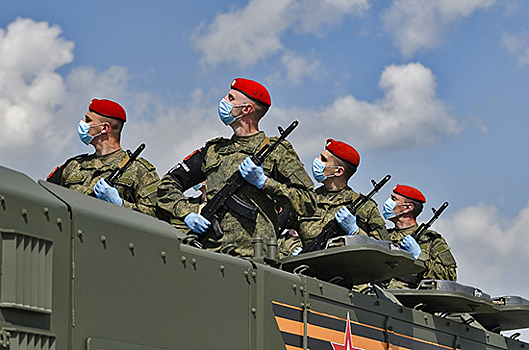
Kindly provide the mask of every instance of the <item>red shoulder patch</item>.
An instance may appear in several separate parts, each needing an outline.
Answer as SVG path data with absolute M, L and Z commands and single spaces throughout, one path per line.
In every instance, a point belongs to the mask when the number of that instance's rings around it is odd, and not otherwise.
M 48 180 L 51 176 L 53 176 L 53 174 L 61 167 L 57 166 L 47 177 Z
M 203 147 L 201 147 L 201 148 L 194 151 L 183 159 L 185 161 L 192 157 L 195 154 L 200 151 L 202 151 Z

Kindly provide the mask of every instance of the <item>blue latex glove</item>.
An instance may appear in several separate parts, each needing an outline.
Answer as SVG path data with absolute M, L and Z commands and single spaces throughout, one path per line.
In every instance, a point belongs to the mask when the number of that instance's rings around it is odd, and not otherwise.
M 94 192 L 97 198 L 101 199 L 119 206 L 122 206 L 123 202 L 116 187 L 112 187 L 106 182 L 104 178 L 101 178 L 94 187 Z
M 264 186 L 268 178 L 264 173 L 262 166 L 256 166 L 249 156 L 239 165 L 238 168 L 243 178 L 249 183 L 260 189 Z
M 343 231 L 344 231 L 348 234 L 346 235 L 354 235 L 359 228 L 356 223 L 356 216 L 353 215 L 347 208 L 348 207 L 343 206 L 335 215 L 336 219 Z
M 301 247 L 297 247 L 291 254 L 291 256 L 296 256 L 304 249 Z
M 208 230 L 211 225 L 211 223 L 205 218 L 202 215 L 192 212 L 185 217 L 184 222 L 193 232 L 198 233 L 204 233 Z
M 403 249 L 412 254 L 415 259 L 417 259 L 422 251 L 419 244 L 418 244 L 414 238 L 409 235 L 408 235 L 401 241 L 400 245 Z

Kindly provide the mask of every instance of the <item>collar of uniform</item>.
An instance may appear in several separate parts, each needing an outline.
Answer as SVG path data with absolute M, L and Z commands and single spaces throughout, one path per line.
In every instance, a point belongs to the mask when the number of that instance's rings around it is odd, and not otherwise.
M 330 191 L 323 186 L 321 186 L 315 191 L 319 196 L 318 201 L 330 203 L 337 205 L 348 205 L 352 203 L 356 199 L 358 195 L 348 186 L 336 191 Z
M 99 156 L 94 154 L 90 156 L 88 160 L 82 164 L 82 168 L 87 169 L 96 169 L 104 171 L 111 168 L 114 168 L 121 163 L 126 156 L 126 152 L 120 148 L 119 149 L 111 153 L 105 155 Z
M 220 154 L 228 154 L 238 152 L 246 153 L 250 155 L 256 154 L 258 150 L 266 136 L 262 130 L 258 133 L 250 136 L 239 136 L 233 135 L 228 144 L 220 148 L 218 152 Z
M 398 239 L 396 240 L 400 240 L 404 238 L 405 236 L 410 235 L 418 228 L 418 224 L 416 224 L 409 227 L 402 229 L 395 229 L 397 228 L 390 229 L 390 235 L 392 239 L 393 240 Z

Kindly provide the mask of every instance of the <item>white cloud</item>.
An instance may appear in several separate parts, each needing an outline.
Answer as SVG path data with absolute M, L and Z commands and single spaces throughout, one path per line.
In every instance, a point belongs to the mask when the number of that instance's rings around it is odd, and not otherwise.
M 529 293 L 529 285 L 524 277 L 516 274 L 515 271 L 519 271 L 521 266 L 527 266 L 529 262 L 527 254 L 529 247 L 527 239 L 527 228 L 529 224 L 529 204 L 519 212 L 515 218 L 508 218 L 500 214 L 495 206 L 491 204 L 479 203 L 474 206 L 461 209 L 450 218 L 440 218 L 435 225 L 435 229 L 442 233 L 447 240 L 453 251 L 458 264 L 458 278 L 459 282 L 480 288 L 493 296 L 506 295 L 519 295 L 527 297 Z M 505 286 L 510 286 L 507 290 Z
M 465 19 L 470 16 L 476 11 L 488 8 L 494 4 L 497 0 L 431 0 L 427 1 L 419 0 L 395 0 L 387 11 L 382 16 L 382 20 L 388 33 L 394 36 L 395 43 L 400 49 L 403 55 L 410 58 L 415 52 L 421 49 L 430 49 L 438 47 L 441 43 L 446 32 Z
M 212 24 L 207 29 L 205 34 L 198 34 L 195 39 L 196 47 L 203 53 L 202 63 L 208 65 L 216 65 L 222 62 L 236 62 L 244 66 L 254 64 L 268 55 L 275 53 L 283 48 L 279 35 L 291 25 L 292 17 L 288 15 L 290 7 L 295 4 L 295 0 L 252 0 L 245 8 L 218 15 Z
M 295 52 L 287 51 L 282 58 L 281 61 L 285 67 L 287 72 L 286 79 L 292 83 L 296 84 L 300 84 L 305 76 L 310 76 L 313 78 L 317 78 L 321 75 L 322 65 L 321 61 L 317 60 L 308 60 L 307 58 L 296 55 Z M 280 81 L 281 77 L 276 78 L 278 79 L 274 79 L 276 82 Z
M 213 66 L 223 63 L 236 63 L 242 66 L 249 66 L 253 65 L 269 56 L 286 50 L 281 41 L 281 37 L 285 31 L 290 30 L 299 33 L 309 33 L 320 34 L 324 27 L 339 22 L 344 16 L 361 14 L 369 8 L 369 0 L 252 0 L 245 8 L 237 9 L 218 15 L 210 25 L 198 31 L 194 39 L 196 48 L 202 53 L 201 63 L 206 66 Z M 300 72 L 297 65 L 293 65 L 283 59 L 287 69 L 291 68 L 295 71 L 287 73 L 294 79 L 299 79 Z M 286 56 L 294 54 L 288 52 Z
M 19 152 L 34 143 L 36 134 L 40 132 L 40 136 L 45 135 L 54 117 L 53 112 L 60 107 L 66 88 L 62 77 L 53 71 L 73 60 L 73 43 L 60 37 L 61 31 L 58 26 L 50 26 L 45 22 L 37 23 L 30 19 L 19 19 L 7 26 L 7 30 L 0 30 L 0 151 L 4 154 L 12 150 Z
M 86 112 L 89 101 L 95 97 L 112 99 L 121 103 L 127 111 L 128 119 L 122 137 L 122 146 L 135 149 L 142 141 L 149 145 L 143 154 L 163 173 L 194 149 L 203 145 L 204 140 L 218 136 L 219 124 L 200 122 L 207 115 L 209 120 L 215 109 L 204 106 L 205 95 L 198 89 L 192 96 L 193 102 L 185 108 L 170 107 L 149 94 L 135 91 L 130 87 L 131 76 L 126 68 L 114 66 L 100 73 L 92 67 L 77 67 L 64 77 L 55 71 L 73 60 L 73 43 L 61 37 L 61 29 L 44 22 L 36 22 L 31 19 L 17 19 L 4 30 L 0 28 L 0 164 L 22 171 L 36 179 L 41 178 L 67 158 L 80 153 L 93 152 L 93 148 L 84 146 L 77 138 L 77 124 Z
M 525 65 L 529 65 L 529 41 L 527 32 L 517 35 L 515 35 L 505 32 L 502 38 L 502 44 L 506 49 L 510 53 L 518 56 L 518 64 L 521 66 Z
M 25 72 L 28 81 L 44 72 L 52 71 L 64 65 L 73 61 L 73 55 L 72 51 L 74 46 L 73 42 L 67 41 L 63 38 L 59 36 L 63 31 L 57 26 L 51 26 L 46 22 L 37 23 L 30 19 L 23 19 L 19 18 L 7 27 L 7 31 L 0 30 L 0 66 L 4 69 L 11 69 Z
M 309 140 L 293 135 L 293 142 L 298 145 L 297 149 L 307 153 L 302 156 L 317 152 L 325 138 L 330 136 L 352 143 L 360 149 L 372 149 L 416 147 L 433 144 L 442 139 L 453 137 L 460 134 L 463 128 L 462 124 L 448 105 L 436 97 L 436 81 L 432 71 L 418 63 L 412 63 L 405 65 L 393 65 L 386 68 L 380 78 L 379 87 L 384 93 L 384 97 L 371 103 L 359 100 L 350 95 L 337 98 L 332 105 L 319 111 L 273 109 L 274 116 L 281 120 L 289 120 L 289 116 L 303 115 L 304 127 L 313 137 Z M 320 140 L 320 143 L 314 143 L 313 139 Z
M 144 117 L 128 126 L 125 131 L 127 139 L 136 140 L 137 143 L 146 142 L 147 146 L 145 154 L 149 154 L 148 159 L 156 166 L 160 176 L 164 174 L 179 161 L 196 149 L 204 146 L 205 141 L 218 136 L 230 137 L 232 132 L 230 127 L 222 128 L 222 124 L 216 113 L 215 109 L 209 104 L 204 104 L 204 100 L 210 100 L 203 91 L 198 88 L 191 96 L 192 101 L 189 106 L 182 107 L 168 106 L 164 103 L 155 99 L 151 96 L 145 96 L 144 100 L 137 103 L 135 114 Z
M 216 118 L 215 107 L 205 101 L 218 101 L 218 92 L 197 90 L 191 95 L 192 102 L 185 106 L 171 106 L 147 93 L 134 91 L 129 85 L 131 77 L 126 68 L 114 66 L 100 73 L 91 67 L 76 68 L 64 77 L 55 71 L 69 62 L 65 57 L 73 57 L 73 44 L 60 37 L 60 29 L 44 22 L 38 23 L 25 19 L 19 19 L 2 32 L 0 62 L 6 61 L 6 55 L 22 50 L 19 46 L 31 50 L 35 62 L 30 64 L 22 60 L 20 65 L 0 66 L 0 163 L 23 169 L 51 169 L 68 157 L 80 153 L 93 151 L 91 147 L 86 147 L 77 140 L 76 125 L 86 111 L 88 101 L 94 97 L 106 97 L 120 102 L 128 112 L 129 120 L 125 127 L 122 139 L 125 147 L 134 148 L 141 142 L 147 142 L 146 156 L 162 173 L 194 149 L 202 146 L 204 141 L 223 133 L 230 136 L 230 128 L 219 129 L 220 123 L 209 123 L 212 117 Z M 448 106 L 436 97 L 436 82 L 432 71 L 417 63 L 387 67 L 381 75 L 379 85 L 384 94 L 382 98 L 373 102 L 361 101 L 350 95 L 338 97 L 333 104 L 319 111 L 307 110 L 288 110 L 273 108 L 265 120 L 263 130 L 269 122 L 275 131 L 275 125 L 287 125 L 295 115 L 303 115 L 305 132 L 294 133 L 301 135 L 311 133 L 314 137 L 307 139 L 294 135 L 292 140 L 305 155 L 311 156 L 319 151 L 322 140 L 329 136 L 351 142 L 362 149 L 396 147 L 413 147 L 431 144 L 460 133 L 462 129 L 461 124 Z M 292 66 L 290 80 L 302 82 L 302 71 L 316 71 L 320 69 L 318 61 L 311 61 L 285 50 L 285 63 Z M 38 46 L 42 49 L 30 48 L 24 40 L 10 40 L 12 27 L 17 29 L 17 37 L 26 38 L 35 36 L 41 38 Z M 45 53 L 50 48 L 65 52 L 50 56 Z M 30 175 L 41 178 L 46 175 L 31 171 Z

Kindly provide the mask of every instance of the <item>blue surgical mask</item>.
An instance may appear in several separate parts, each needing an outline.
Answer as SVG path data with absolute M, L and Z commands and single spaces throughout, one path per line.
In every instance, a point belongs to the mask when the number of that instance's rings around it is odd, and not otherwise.
M 199 191 L 202 187 L 203 186 L 202 183 L 199 183 L 193 186 L 193 188 L 194 190 Z
M 383 215 L 385 219 L 389 219 L 395 217 L 394 208 L 396 207 L 396 203 L 393 199 L 389 198 L 385 201 L 385 202 L 383 206 Z
M 406 205 L 406 203 L 402 204 L 397 204 L 391 197 L 386 200 L 386 201 L 383 206 L 383 213 L 382 213 L 385 219 L 388 219 L 396 217 L 397 215 L 401 215 L 403 213 L 395 214 L 394 210 L 396 206 L 399 206 Z
M 312 170 L 313 176 L 314 177 L 316 181 L 320 182 L 324 181 L 327 177 L 324 174 L 325 165 L 319 158 L 315 158 L 313 162 Z
M 219 103 L 218 112 L 218 113 L 221 120 L 227 127 L 229 125 L 239 118 L 243 116 L 243 111 L 239 116 L 235 117 L 231 115 L 231 112 L 233 108 L 246 106 L 246 104 L 238 105 L 235 106 L 224 98 L 223 97 Z
M 340 166 L 329 166 L 325 165 L 318 157 L 314 159 L 313 164 L 312 171 L 314 179 L 319 182 L 323 182 L 325 179 L 336 176 L 335 174 L 327 176 L 323 173 L 326 167 L 333 168 L 337 168 Z
M 78 134 L 82 142 L 86 144 L 87 145 L 89 145 L 92 140 L 96 137 L 100 135 L 102 134 L 100 133 L 98 134 L 93 136 L 89 135 L 89 132 L 90 128 L 98 126 L 104 124 L 102 123 L 94 125 L 91 125 L 83 120 L 82 119 L 79 123 L 78 128 Z

